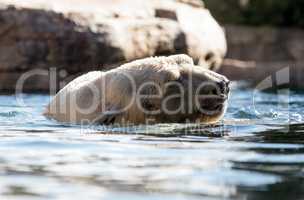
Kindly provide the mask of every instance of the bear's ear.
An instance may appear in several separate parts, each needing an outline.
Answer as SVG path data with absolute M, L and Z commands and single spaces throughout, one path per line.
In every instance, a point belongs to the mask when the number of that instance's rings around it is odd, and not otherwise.
M 163 66 L 163 71 L 165 75 L 165 83 L 167 82 L 174 81 L 179 79 L 181 75 L 181 72 L 185 67 L 194 66 L 194 63 L 192 58 L 185 54 L 180 54 L 176 55 L 170 56 L 166 58 L 167 64 L 164 68 Z
M 170 65 L 166 66 L 162 71 L 162 74 L 164 83 L 165 83 L 179 79 L 180 75 L 180 71 L 179 66 L 175 65 Z

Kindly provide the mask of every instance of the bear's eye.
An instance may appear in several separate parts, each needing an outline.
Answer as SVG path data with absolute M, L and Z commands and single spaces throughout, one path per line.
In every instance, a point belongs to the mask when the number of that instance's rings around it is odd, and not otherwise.
M 183 83 L 184 79 L 182 76 L 179 76 L 179 78 L 175 80 L 174 81 L 174 82 Z
M 153 104 L 146 99 L 143 99 L 141 102 L 143 108 L 148 111 L 153 111 L 155 109 Z

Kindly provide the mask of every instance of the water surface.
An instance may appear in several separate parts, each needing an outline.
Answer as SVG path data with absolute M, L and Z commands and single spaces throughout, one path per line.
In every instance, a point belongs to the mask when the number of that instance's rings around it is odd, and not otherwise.
M 166 124 L 125 128 L 113 127 L 84 127 L 67 125 L 48 120 L 40 114 L 49 100 L 49 95 L 28 94 L 20 96 L 0 95 L 0 199 L 128 199 L 160 199 L 257 199 L 261 200 L 294 199 L 304 199 L 304 125 L 303 94 L 294 91 L 284 94 L 258 92 L 238 86 L 232 92 L 229 109 L 223 121 L 216 125 L 208 126 L 193 124 Z

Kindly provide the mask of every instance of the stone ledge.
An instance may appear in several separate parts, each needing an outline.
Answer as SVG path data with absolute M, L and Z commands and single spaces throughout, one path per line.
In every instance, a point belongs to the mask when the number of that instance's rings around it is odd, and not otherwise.
M 288 69 L 284 72 L 289 72 L 285 74 L 281 74 L 286 78 L 289 79 L 289 83 L 286 84 L 291 88 L 295 88 L 304 89 L 304 83 L 303 79 L 304 69 L 304 62 L 285 61 L 271 62 L 262 62 L 246 61 L 242 61 L 230 59 L 225 59 L 221 68 L 219 72 L 220 73 L 226 76 L 231 80 L 240 81 L 238 80 L 243 80 L 251 82 L 256 85 L 257 84 L 269 77 L 275 78 L 277 79 L 281 77 L 274 77 L 277 75 L 276 73 L 283 69 Z

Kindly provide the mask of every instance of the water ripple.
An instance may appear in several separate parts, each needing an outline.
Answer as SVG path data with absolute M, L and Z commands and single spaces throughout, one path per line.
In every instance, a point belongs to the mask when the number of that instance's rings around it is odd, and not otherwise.
M 62 124 L 44 118 L 41 114 L 50 97 L 46 95 L 24 95 L 24 101 L 26 105 L 19 105 L 14 96 L 0 96 L 0 199 L 70 199 L 74 198 L 85 199 L 180 199 L 259 199 L 276 200 L 278 195 L 282 199 L 303 199 L 304 142 L 303 102 L 304 94 L 292 92 L 288 109 L 281 105 L 275 94 L 258 92 L 254 103 L 252 103 L 252 91 L 243 87 L 234 89 L 230 101 L 230 106 L 224 120 L 215 125 L 191 124 L 160 124 L 148 126 L 121 127 L 101 126 L 80 127 L 76 125 Z

